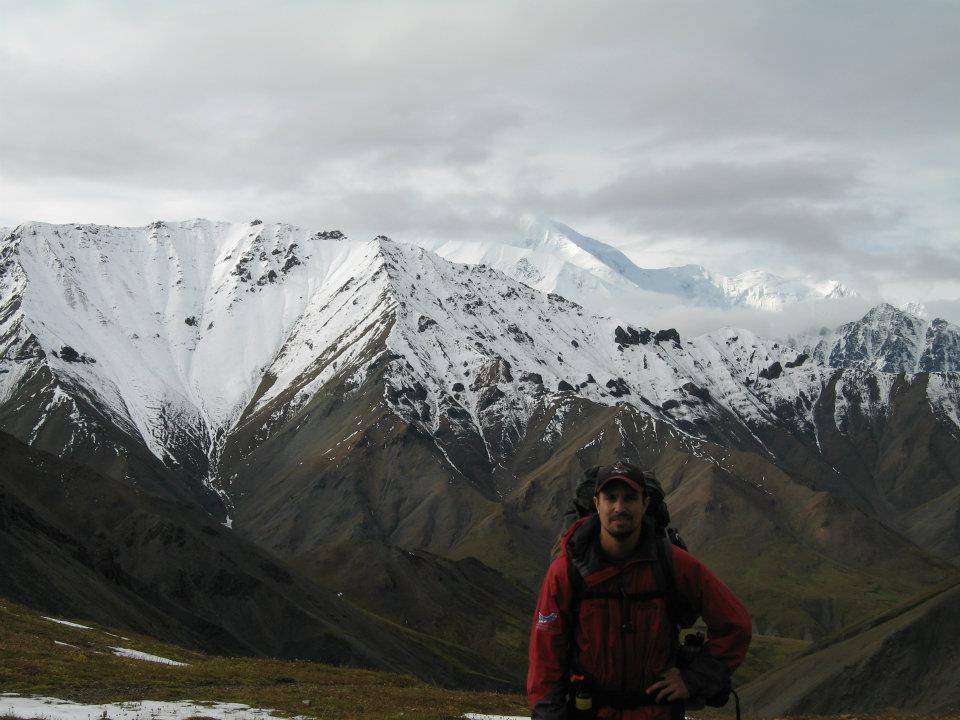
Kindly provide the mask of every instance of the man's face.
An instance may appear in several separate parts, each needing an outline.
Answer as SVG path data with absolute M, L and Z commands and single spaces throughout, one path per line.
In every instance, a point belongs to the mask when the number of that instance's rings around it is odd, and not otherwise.
M 624 482 L 614 480 L 606 484 L 594 498 L 594 503 L 598 512 L 602 529 L 616 539 L 626 539 L 639 530 L 645 510 L 649 502 L 648 498 Z

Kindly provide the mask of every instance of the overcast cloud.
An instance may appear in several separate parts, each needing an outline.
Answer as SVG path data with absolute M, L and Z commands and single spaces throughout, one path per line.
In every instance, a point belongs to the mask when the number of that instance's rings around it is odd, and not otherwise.
M 490 239 L 513 234 L 515 218 L 526 212 L 542 213 L 621 248 L 642 266 L 700 263 L 725 274 L 758 268 L 781 274 L 812 273 L 900 302 L 960 299 L 960 5 L 956 2 L 490 2 L 325 2 L 8 3 L 0 2 L 0 226 L 30 220 L 144 224 L 158 218 L 266 219 L 341 228 L 355 237 Z

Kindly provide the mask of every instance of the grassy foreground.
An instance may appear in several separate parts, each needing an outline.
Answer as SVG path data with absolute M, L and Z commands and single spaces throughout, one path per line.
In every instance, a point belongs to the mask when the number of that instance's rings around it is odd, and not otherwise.
M 527 716 L 529 712 L 523 696 L 446 690 L 405 675 L 323 665 L 319 663 L 211 656 L 164 643 L 134 633 L 114 631 L 84 620 L 77 621 L 90 629 L 75 628 L 45 620 L 42 614 L 0 598 L 0 692 L 50 696 L 90 704 L 145 700 L 238 702 L 283 714 L 333 719 L 342 718 L 378 720 L 387 718 L 451 720 L 467 712 Z M 758 636 L 753 649 L 750 678 L 798 653 L 807 643 Z M 185 666 L 173 666 L 115 656 L 110 647 L 128 648 L 189 664 Z M 932 716 L 893 711 L 883 715 L 834 715 L 833 720 L 934 720 Z M 706 708 L 692 715 L 699 720 L 729 720 L 733 715 L 733 702 L 723 709 Z M 824 716 L 791 716 L 791 720 L 824 720 Z M 936 720 L 960 720 L 960 714 L 937 716 Z
M 0 692 L 45 695 L 83 703 L 108 703 L 139 700 L 175 701 L 180 700 L 238 702 L 284 714 L 328 718 L 388 719 L 457 718 L 465 712 L 528 715 L 524 698 L 516 695 L 444 690 L 404 675 L 323 665 L 318 663 L 210 656 L 163 643 L 139 634 L 109 630 L 88 621 L 77 621 L 91 629 L 75 628 L 45 620 L 41 614 L 0 598 Z M 174 666 L 115 656 L 110 647 L 127 648 L 182 662 L 188 666 Z

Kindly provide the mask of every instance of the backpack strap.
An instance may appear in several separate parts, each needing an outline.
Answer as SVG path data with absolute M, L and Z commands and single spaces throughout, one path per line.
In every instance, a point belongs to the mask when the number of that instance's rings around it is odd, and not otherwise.
M 666 536 L 658 537 L 654 541 L 658 561 L 654 567 L 658 587 L 662 590 L 667 612 L 673 625 L 675 626 L 678 638 L 680 628 L 689 627 L 690 621 L 696 617 L 692 603 L 679 592 L 676 581 L 673 560 L 673 548 L 675 543 L 669 532 Z M 684 547 L 681 540 L 679 546 Z
M 568 554 L 568 571 L 571 582 L 572 592 L 572 597 L 570 613 L 570 637 L 569 660 L 569 670 L 574 674 L 580 674 L 578 645 L 576 639 L 576 631 L 579 625 L 580 609 L 581 603 L 587 591 L 585 580 L 572 559 Z

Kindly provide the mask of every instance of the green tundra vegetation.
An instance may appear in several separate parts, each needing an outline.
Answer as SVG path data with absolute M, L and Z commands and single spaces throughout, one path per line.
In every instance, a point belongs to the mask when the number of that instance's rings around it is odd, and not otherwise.
M 237 702 L 274 711 L 280 715 L 378 720 L 382 718 L 426 719 L 455 718 L 466 712 L 526 714 L 525 700 L 521 695 L 446 690 L 405 675 L 313 663 L 256 658 L 215 657 L 168 644 L 135 633 L 114 631 L 84 620 L 77 621 L 90 629 L 76 628 L 49 621 L 37 612 L 0 599 L 0 691 L 29 695 L 42 695 L 91 704 L 140 700 Z M 188 664 L 175 666 L 115 656 L 110 648 L 117 645 Z

